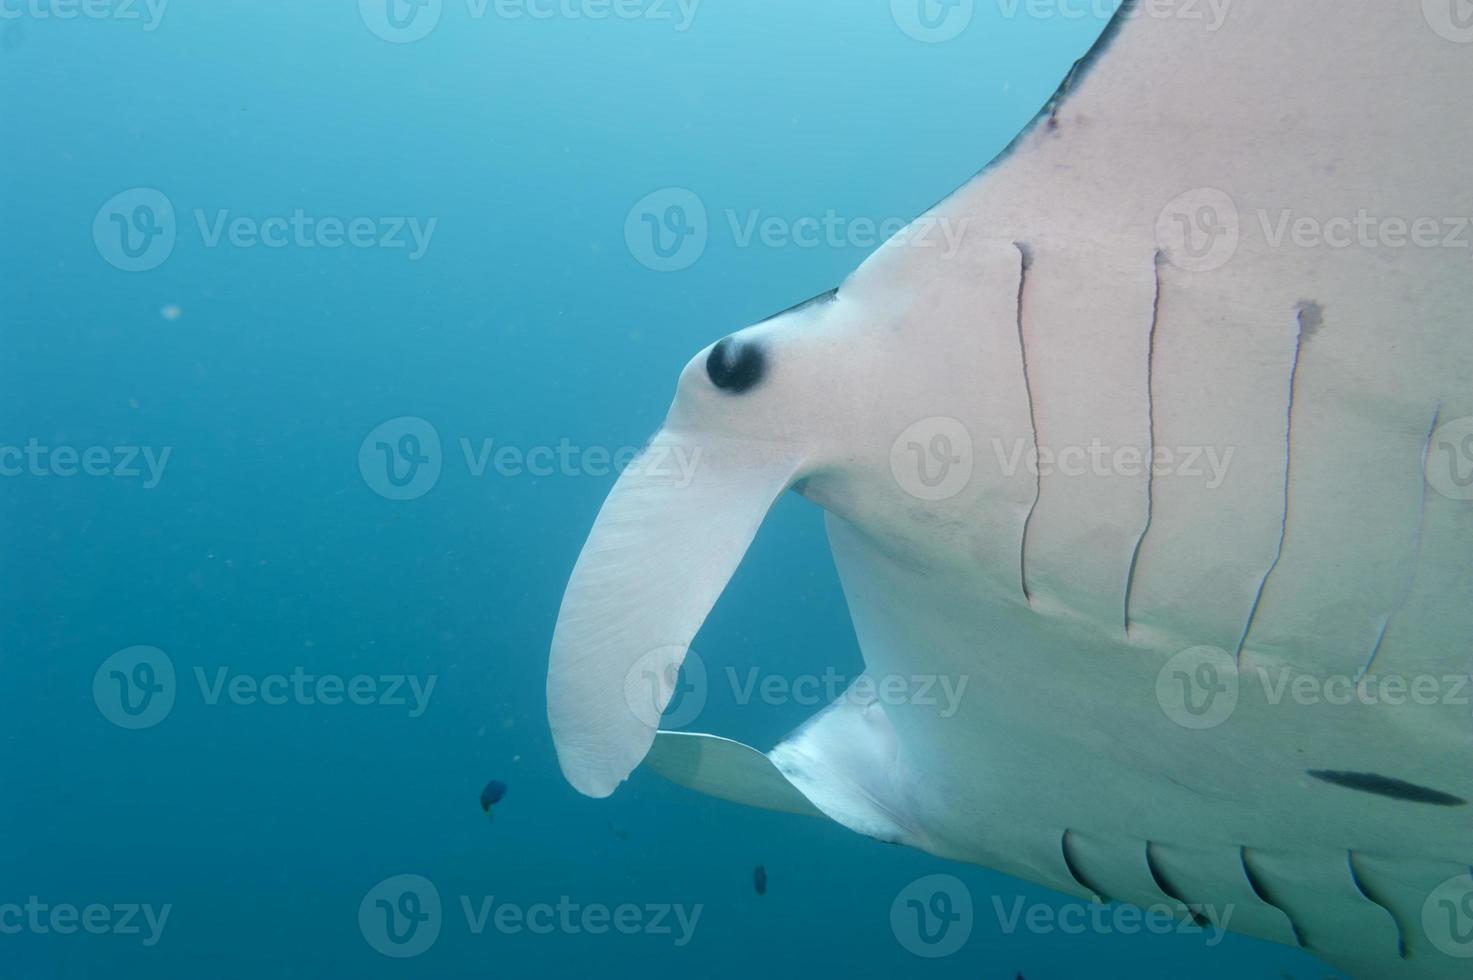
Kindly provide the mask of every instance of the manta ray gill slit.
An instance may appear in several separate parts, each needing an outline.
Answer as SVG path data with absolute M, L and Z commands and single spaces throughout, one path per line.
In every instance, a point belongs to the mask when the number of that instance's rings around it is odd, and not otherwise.
M 1323 323 L 1323 309 L 1317 302 L 1301 301 L 1295 308 L 1295 330 L 1291 362 L 1288 370 L 1287 401 L 1285 412 L 1283 498 L 1282 503 L 1282 515 L 1275 554 L 1262 577 L 1248 614 L 1247 621 L 1236 648 L 1235 659 L 1241 665 L 1245 649 L 1254 628 L 1271 579 L 1282 561 L 1288 538 L 1293 493 L 1296 408 L 1299 377 L 1307 339 L 1312 330 L 1318 330 Z
M 709 379 L 718 389 L 733 394 L 744 394 L 759 384 L 765 375 L 767 364 L 766 353 L 760 345 L 753 343 L 742 343 L 729 336 L 716 344 L 707 359 L 706 368 Z
M 1033 262 L 1033 254 L 1030 246 L 1021 242 L 1015 242 L 1020 261 L 1017 300 L 1016 324 L 1025 395 L 1028 403 L 1030 433 L 1034 450 L 1038 450 L 1038 435 L 1037 412 L 1030 370 L 1025 323 L 1025 303 L 1029 286 L 1029 275 Z M 1042 496 L 1042 474 L 1036 472 L 1033 499 L 1023 523 L 1019 545 L 1019 570 L 1021 591 L 1026 603 L 1032 605 L 1032 594 L 1029 586 L 1027 562 L 1028 538 L 1033 518 Z

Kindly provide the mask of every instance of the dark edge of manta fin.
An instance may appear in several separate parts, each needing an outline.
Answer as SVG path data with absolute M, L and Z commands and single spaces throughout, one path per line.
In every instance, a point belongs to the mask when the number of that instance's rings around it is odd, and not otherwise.
M 1057 125 L 1057 114 L 1075 88 L 1084 80 L 1117 38 L 1125 22 L 1133 15 L 1139 0 L 1122 0 L 1121 4 L 1091 48 L 1073 64 L 1068 74 L 1043 109 L 1030 124 L 1025 133 L 1036 127 L 1040 120 L 1047 119 L 1050 129 Z
M 1462 807 L 1468 805 L 1468 801 L 1457 796 L 1394 778 L 1372 773 L 1322 770 L 1310 770 L 1307 774 L 1313 778 L 1335 786 L 1401 801 L 1445 807 Z
M 766 323 L 789 314 L 800 312 L 810 307 L 830 302 L 837 298 L 839 287 L 835 287 L 812 297 L 802 301 L 763 319 L 758 323 Z
M 963 188 L 1005 160 L 1031 135 L 1041 122 L 1048 120 L 1051 126 L 1056 124 L 1058 112 L 1071 94 L 1087 77 L 1119 36 L 1126 22 L 1132 18 L 1140 0 L 1123 0 L 1094 43 L 1085 54 L 1074 62 L 1062 82 L 1040 109 L 1002 150 L 962 185 Z M 928 211 L 937 208 L 962 188 L 958 188 L 937 202 Z

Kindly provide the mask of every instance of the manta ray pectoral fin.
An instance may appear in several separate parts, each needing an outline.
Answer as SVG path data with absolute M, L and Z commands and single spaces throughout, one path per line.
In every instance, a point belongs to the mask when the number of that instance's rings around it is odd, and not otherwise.
M 690 643 L 741 560 L 776 497 L 790 485 L 799 464 L 792 453 L 772 444 L 668 427 L 656 435 L 645 452 L 624 471 L 603 508 L 573 571 L 554 633 L 547 682 L 548 716 L 561 768 L 572 786 L 588 796 L 607 797 L 637 767 L 653 743 L 661 715 L 670 702 Z
M 841 697 L 786 738 L 768 755 L 777 768 L 812 804 L 835 821 L 856 832 L 879 840 L 932 850 L 927 839 L 907 816 L 908 806 L 902 786 L 895 733 L 883 705 L 872 696 L 873 684 L 864 674 Z
M 863 694 L 865 681 L 861 679 L 844 696 L 816 715 L 766 755 L 752 747 L 713 735 L 660 731 L 645 761 L 649 768 L 674 783 L 710 796 L 751 807 L 794 814 L 826 817 L 858 833 L 887 842 L 925 847 L 927 843 L 905 814 L 908 808 L 899 789 L 894 732 L 882 706 Z
M 645 765 L 671 782 L 706 795 L 747 806 L 778 812 L 819 817 L 825 816 L 789 781 L 766 755 L 751 746 L 710 734 L 660 731 L 646 759 Z

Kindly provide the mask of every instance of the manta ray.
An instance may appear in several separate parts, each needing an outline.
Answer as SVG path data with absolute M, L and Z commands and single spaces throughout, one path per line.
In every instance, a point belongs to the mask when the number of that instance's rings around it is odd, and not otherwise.
M 980 174 L 919 220 L 965 230 L 952 250 L 904 234 L 872 255 L 835 291 L 715 342 L 684 368 L 670 413 L 643 460 L 684 453 L 695 469 L 633 465 L 617 481 L 573 570 L 551 643 L 547 711 L 562 771 L 579 792 L 606 797 L 642 763 L 699 792 L 759 808 L 825 817 L 863 835 L 997 870 L 1081 899 L 1155 906 L 1307 950 L 1357 978 L 1453 978 L 1473 974 L 1473 488 L 1473 251 L 1456 234 L 1473 214 L 1473 46 L 1452 0 L 1236 0 L 1213 25 L 1175 4 L 1127 2 L 1030 126 Z M 768 753 L 709 734 L 658 730 L 688 648 L 776 499 L 792 489 L 820 507 L 865 667 L 850 689 Z M 896 693 L 895 679 L 967 679 L 955 710 Z

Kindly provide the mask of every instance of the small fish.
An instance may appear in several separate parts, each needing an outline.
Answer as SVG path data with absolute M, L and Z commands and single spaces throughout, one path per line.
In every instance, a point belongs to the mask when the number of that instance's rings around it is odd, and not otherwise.
M 760 896 L 766 894 L 767 888 L 767 873 L 764 866 L 759 864 L 754 870 L 753 875 L 753 882 L 756 893 Z
M 488 817 L 493 817 L 493 807 L 503 799 L 507 791 L 507 784 L 492 779 L 484 788 L 481 793 L 480 800 L 481 807 Z

